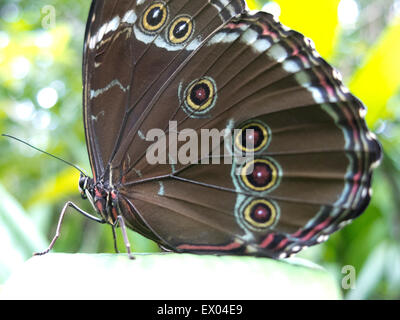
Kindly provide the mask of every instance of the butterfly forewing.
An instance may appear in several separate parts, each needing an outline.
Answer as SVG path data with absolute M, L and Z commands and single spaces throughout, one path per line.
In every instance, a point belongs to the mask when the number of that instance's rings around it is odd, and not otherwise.
M 143 116 L 151 100 L 173 72 L 200 44 L 203 39 L 216 28 L 221 25 L 230 14 L 235 15 L 244 9 L 243 3 L 237 0 L 227 1 L 185 1 L 172 0 L 168 1 L 94 1 L 92 8 L 86 37 L 84 63 L 84 86 L 85 124 L 91 153 L 99 159 L 91 162 L 103 175 L 117 152 L 124 156 L 128 148 L 127 141 L 133 141 L 138 133 L 136 124 Z M 183 42 L 177 38 L 171 41 L 174 29 L 180 30 L 183 22 L 191 26 L 187 32 L 187 39 Z M 156 14 L 158 18 L 152 21 L 151 17 Z M 134 155 L 129 156 L 134 161 Z M 179 25 L 179 19 L 183 19 Z

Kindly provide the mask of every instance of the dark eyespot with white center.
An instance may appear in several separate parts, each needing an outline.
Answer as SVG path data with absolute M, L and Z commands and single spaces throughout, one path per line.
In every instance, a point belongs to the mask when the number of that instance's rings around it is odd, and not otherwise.
M 192 34 L 194 30 L 193 23 L 190 17 L 188 16 L 180 16 L 175 19 L 171 24 L 169 28 L 168 35 L 169 41 L 173 44 L 180 44 L 184 42 L 189 39 Z
M 166 5 L 162 2 L 158 2 L 151 5 L 146 9 L 142 19 L 142 26 L 144 30 L 151 33 L 155 33 L 162 29 L 166 23 L 168 15 L 168 11 Z

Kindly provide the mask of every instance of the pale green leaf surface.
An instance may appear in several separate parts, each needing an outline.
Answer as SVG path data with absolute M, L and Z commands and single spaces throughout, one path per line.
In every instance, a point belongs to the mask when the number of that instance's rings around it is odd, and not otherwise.
M 106 254 L 49 254 L 45 256 L 32 258 L 13 274 L 2 290 L 0 298 L 5 299 L 21 298 L 50 299 L 198 299 L 339 299 L 341 296 L 336 282 L 329 273 L 321 268 L 306 261 L 295 260 L 279 261 L 266 258 L 180 254 L 137 254 L 135 260 L 129 260 L 126 255 Z

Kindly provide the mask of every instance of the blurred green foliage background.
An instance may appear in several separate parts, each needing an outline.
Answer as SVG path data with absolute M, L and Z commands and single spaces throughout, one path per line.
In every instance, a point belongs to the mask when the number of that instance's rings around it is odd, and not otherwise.
M 332 236 L 327 243 L 312 248 L 299 255 L 315 262 L 332 271 L 341 285 L 344 266 L 354 266 L 357 273 L 356 288 L 344 291 L 345 297 L 351 299 L 400 299 L 400 54 L 400 0 L 292 0 L 260 1 L 247 0 L 250 9 L 262 9 L 274 13 L 286 25 L 303 33 L 313 39 L 319 52 L 343 73 L 346 85 L 368 106 L 368 123 L 377 134 L 384 147 L 384 159 L 374 178 L 374 196 L 368 210 L 350 226 Z M 84 29 L 90 1 L 38 0 L 0 0 L 0 132 L 14 135 L 38 147 L 80 166 L 90 172 L 83 131 L 81 65 Z M 12 271 L 31 256 L 32 252 L 45 249 L 54 234 L 60 210 L 66 201 L 71 200 L 87 211 L 93 210 L 88 202 L 81 200 L 77 187 L 79 173 L 63 164 L 13 141 L 0 138 L 0 285 L 6 280 Z M 79 215 L 71 213 L 65 217 L 61 236 L 53 250 L 64 252 L 113 252 L 111 229 L 92 222 Z M 135 250 L 139 252 L 159 251 L 155 244 L 131 232 L 130 238 Z

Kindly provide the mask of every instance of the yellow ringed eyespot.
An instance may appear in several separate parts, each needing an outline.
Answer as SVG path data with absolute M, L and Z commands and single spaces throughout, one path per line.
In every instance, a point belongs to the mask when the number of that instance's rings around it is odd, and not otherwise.
M 182 107 L 187 114 L 192 117 L 200 117 L 204 116 L 215 106 L 217 99 L 217 89 L 216 82 L 210 77 L 206 76 L 199 79 L 194 80 L 189 84 L 185 90 L 183 97 L 183 103 Z
M 162 28 L 165 24 L 167 19 L 168 13 L 167 8 L 165 4 L 161 2 L 156 3 L 151 5 L 146 9 L 142 19 L 142 26 L 145 31 L 154 32 L 156 32 Z
M 270 141 L 270 133 L 269 128 L 265 125 L 259 122 L 252 122 L 247 124 L 240 128 L 240 132 L 236 135 L 235 142 L 237 148 L 242 151 L 248 153 L 253 152 L 251 153 L 257 152 L 263 149 Z
M 279 213 L 277 207 L 271 202 L 267 200 L 263 199 L 257 199 L 250 202 L 245 208 L 243 213 L 245 221 L 251 226 L 259 229 L 263 229 L 268 228 L 272 226 L 276 223 Z
M 168 34 L 169 41 L 173 44 L 180 44 L 187 40 L 192 34 L 193 32 L 193 23 L 190 17 L 186 16 L 181 16 L 177 18 L 171 23 Z
M 277 165 L 271 161 L 266 159 L 256 159 L 251 161 L 250 161 L 242 167 L 241 172 L 241 178 L 243 182 L 246 187 L 253 191 L 260 191 L 258 192 L 266 191 L 276 186 L 279 176 L 279 171 Z

